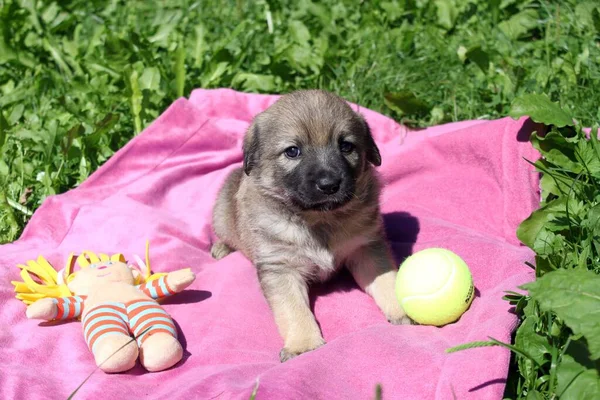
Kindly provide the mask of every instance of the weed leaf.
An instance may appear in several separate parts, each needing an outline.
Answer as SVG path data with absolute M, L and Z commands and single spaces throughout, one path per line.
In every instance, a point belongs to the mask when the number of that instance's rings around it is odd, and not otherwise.
M 512 104 L 509 114 L 512 118 L 517 119 L 523 116 L 529 116 L 534 122 L 543 123 L 547 125 L 554 125 L 558 127 L 573 126 L 573 118 L 556 104 L 551 101 L 546 95 L 530 94 L 526 94 L 517 98 Z
M 390 93 L 386 93 L 384 97 L 386 105 L 397 112 L 401 115 L 425 115 L 430 111 L 431 107 L 425 102 L 417 97 L 409 90 Z
M 592 399 L 597 398 L 600 392 L 600 363 L 597 361 L 592 361 L 588 350 L 583 340 L 572 341 L 566 351 L 563 355 L 560 363 L 557 368 L 557 391 L 560 395 L 560 400 L 571 400 Z
M 517 230 L 517 236 L 520 241 L 533 250 L 536 239 L 546 224 L 552 219 L 555 214 L 563 212 L 563 214 L 566 207 L 566 198 L 560 198 L 555 200 L 554 200 L 535 211 L 526 219 L 520 224 Z
M 524 289 L 528 290 L 530 296 L 539 303 L 541 309 L 545 311 L 552 311 L 577 335 L 583 335 L 588 342 L 591 358 L 595 360 L 600 357 L 600 325 L 598 316 L 600 315 L 600 276 L 588 270 L 569 270 L 563 269 L 547 273 L 535 281 L 524 285 Z

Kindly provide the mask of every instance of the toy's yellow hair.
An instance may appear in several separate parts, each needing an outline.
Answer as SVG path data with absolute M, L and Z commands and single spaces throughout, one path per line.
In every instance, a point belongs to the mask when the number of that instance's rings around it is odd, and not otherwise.
M 70 254 L 64 269 L 59 274 L 43 256 L 39 256 L 36 260 L 27 261 L 27 265 L 19 264 L 18 266 L 21 270 L 20 275 L 23 280 L 22 282 L 16 281 L 11 282 L 15 288 L 16 298 L 28 305 L 42 298 L 50 297 L 48 298 L 68 297 L 73 295 L 69 289 L 67 284 L 73 280 L 77 273 L 74 269 L 75 263 L 78 264 L 80 269 L 86 268 L 95 263 L 109 261 L 122 262 L 126 262 L 125 257 L 120 253 L 109 255 L 102 253 L 97 254 L 86 250 L 81 253 L 74 262 L 74 254 Z M 146 261 L 144 267 L 145 271 L 140 271 L 140 274 L 136 276 L 136 285 L 148 282 L 157 279 L 167 273 L 152 273 L 150 268 L 149 253 L 149 242 L 146 242 L 145 257 Z M 41 282 L 36 282 L 35 278 Z

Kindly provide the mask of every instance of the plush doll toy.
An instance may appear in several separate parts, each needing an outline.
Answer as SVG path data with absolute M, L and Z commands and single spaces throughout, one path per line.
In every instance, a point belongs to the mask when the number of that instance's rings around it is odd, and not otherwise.
M 149 371 L 160 371 L 171 367 L 181 360 L 183 352 L 173 321 L 157 300 L 181 291 L 190 285 L 196 277 L 189 268 L 169 273 L 151 274 L 148 258 L 148 244 L 146 252 L 145 276 L 138 268 L 127 264 L 122 254 L 115 254 L 111 256 L 84 251 L 76 260 L 80 270 L 73 272 L 74 256 L 70 256 L 65 268 L 58 273 L 41 255 L 36 261 L 30 261 L 26 265 L 19 265 L 23 282 L 12 282 L 15 287 L 16 297 L 28 305 L 26 314 L 29 319 L 58 320 L 81 318 L 85 339 L 98 367 L 108 373 L 122 372 L 133 368 L 139 355 L 140 362 Z M 36 276 L 41 283 L 35 282 L 31 275 Z M 137 255 L 138 263 L 144 264 Z

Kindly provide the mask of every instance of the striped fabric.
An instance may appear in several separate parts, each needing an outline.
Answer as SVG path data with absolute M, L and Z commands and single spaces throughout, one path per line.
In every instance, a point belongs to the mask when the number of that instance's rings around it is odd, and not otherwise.
M 167 312 L 163 310 L 161 306 L 154 301 L 142 300 L 138 300 L 129 303 L 107 302 L 92 309 L 83 319 L 83 326 L 85 338 L 89 348 L 94 353 L 95 347 L 99 339 L 111 335 L 116 335 L 120 334 L 130 336 L 132 332 L 139 346 L 141 346 L 148 337 L 155 333 L 161 332 L 169 334 L 176 338 L 177 334 L 174 324 Z
M 128 320 L 126 307 L 123 303 L 113 302 L 109 302 L 94 308 L 83 318 L 83 323 L 84 335 L 89 348 L 94 354 L 95 346 L 99 338 L 117 334 L 130 336 L 127 322 Z
M 137 285 L 138 289 L 145 293 L 148 296 L 155 300 L 172 295 L 176 292 L 171 289 L 167 283 L 166 276 L 162 276 L 159 278 L 151 281 L 141 285 Z
M 132 332 L 137 339 L 138 345 L 142 345 L 146 338 L 155 333 L 162 332 L 167 333 L 176 338 L 177 335 L 173 321 L 167 313 L 155 301 L 137 301 L 127 306 L 127 311 L 129 318 L 129 325 Z
M 56 298 L 52 299 L 56 306 L 56 313 L 53 319 L 57 319 L 60 320 L 77 318 L 82 315 L 83 309 L 83 298 L 80 296 L 74 296 L 70 297 L 66 297 Z

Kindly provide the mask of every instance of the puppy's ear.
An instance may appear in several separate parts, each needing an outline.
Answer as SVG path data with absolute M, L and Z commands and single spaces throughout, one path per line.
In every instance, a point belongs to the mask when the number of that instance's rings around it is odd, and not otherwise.
M 259 130 L 258 125 L 256 119 L 248 129 L 244 138 L 243 147 L 243 169 L 246 175 L 250 175 L 251 170 L 254 168 L 258 161 L 259 141 Z
M 365 119 L 361 117 L 365 129 L 366 147 L 366 159 L 372 164 L 376 166 L 380 166 L 382 162 L 380 153 L 378 148 L 374 140 L 369 126 Z

